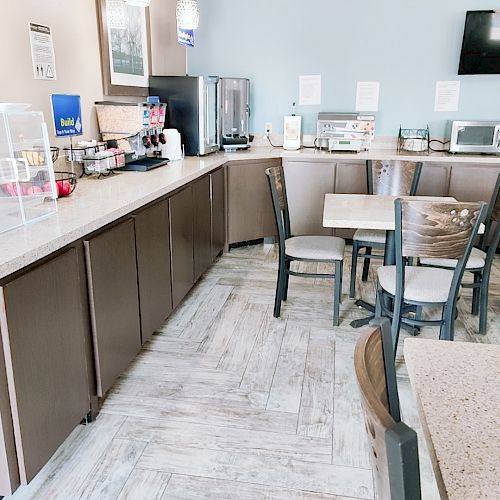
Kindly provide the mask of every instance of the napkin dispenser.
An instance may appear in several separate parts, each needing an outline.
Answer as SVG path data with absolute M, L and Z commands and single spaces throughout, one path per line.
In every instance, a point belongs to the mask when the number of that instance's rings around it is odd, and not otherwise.
M 183 158 L 181 142 L 181 136 L 177 129 L 164 129 L 163 131 L 166 141 L 164 145 L 162 145 L 161 152 L 162 158 L 166 158 L 172 161 L 179 160 Z

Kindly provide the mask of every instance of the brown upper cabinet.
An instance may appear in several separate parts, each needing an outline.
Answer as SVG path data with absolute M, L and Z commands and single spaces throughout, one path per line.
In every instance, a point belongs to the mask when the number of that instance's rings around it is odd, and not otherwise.
M 87 313 L 82 306 L 87 300 L 82 294 L 81 280 L 85 279 L 85 268 L 76 248 L 72 247 L 8 282 L 0 288 L 0 321 L 4 350 L 4 355 L 20 479 L 23 485 L 33 478 L 72 431 L 89 412 L 89 382 L 86 366 L 85 338 L 89 335 Z M 4 443 L 9 443 L 4 420 L 4 409 L 2 406 L 2 427 Z M 2 467 L 0 474 L 4 475 L 9 473 Z M 5 485 L 5 476 L 0 482 Z
M 142 343 L 144 344 L 161 325 L 172 311 L 172 300 L 170 262 L 170 234 L 169 205 L 168 200 L 163 200 L 141 211 L 135 215 L 135 231 L 140 314 Z
M 267 168 L 280 165 L 281 159 L 271 159 L 267 160 L 237 161 L 231 161 L 227 164 L 228 234 L 228 244 L 254 240 L 260 238 L 276 236 L 277 232 L 269 186 L 265 172 Z
M 84 241 L 87 270 L 87 277 L 89 292 L 89 301 L 95 362 L 97 389 L 97 395 L 102 397 L 138 353 L 141 346 L 135 238 L 134 219 L 130 218 Z

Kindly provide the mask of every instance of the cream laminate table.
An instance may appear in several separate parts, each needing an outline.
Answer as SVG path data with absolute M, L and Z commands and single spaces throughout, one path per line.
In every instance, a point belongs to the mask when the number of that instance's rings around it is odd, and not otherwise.
M 500 345 L 445 341 L 408 338 L 404 344 L 404 355 L 435 473 L 442 498 L 461 500 L 500 499 Z

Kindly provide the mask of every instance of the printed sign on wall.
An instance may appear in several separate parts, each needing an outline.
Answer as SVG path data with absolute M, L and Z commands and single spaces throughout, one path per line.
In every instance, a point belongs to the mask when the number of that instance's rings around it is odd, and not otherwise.
M 194 39 L 194 30 L 190 29 L 183 29 L 179 28 L 177 29 L 178 37 L 178 43 L 189 47 L 194 47 L 195 44 Z
M 82 135 L 83 131 L 81 113 L 81 104 L 79 95 L 57 94 L 51 94 L 51 103 L 56 137 L 68 137 L 78 135 Z
M 30 40 L 32 57 L 33 71 L 35 79 L 50 80 L 56 80 L 55 56 L 52 37 L 52 32 L 50 27 L 30 22 L 29 27 Z

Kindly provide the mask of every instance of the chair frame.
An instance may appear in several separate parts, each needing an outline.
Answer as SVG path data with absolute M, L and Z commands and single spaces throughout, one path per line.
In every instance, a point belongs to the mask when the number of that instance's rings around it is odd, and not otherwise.
M 274 317 L 279 319 L 281 311 L 281 306 L 282 302 L 287 300 L 289 279 L 290 276 L 296 276 L 310 278 L 330 278 L 334 280 L 333 326 L 339 326 L 339 310 L 342 297 L 342 285 L 343 261 L 338 260 L 312 259 L 308 259 L 292 257 L 286 254 L 285 249 L 285 241 L 292 237 L 291 230 L 283 167 L 279 166 L 266 169 L 266 174 L 268 178 L 278 232 L 279 262 L 274 309 Z M 334 263 L 334 274 L 322 273 L 301 273 L 291 270 L 290 267 L 292 261 L 323 263 Z M 280 169 L 282 196 L 278 193 L 276 185 L 276 180 L 275 169 Z
M 407 260 L 403 254 L 402 227 L 402 204 L 404 200 L 397 198 L 395 202 L 395 233 L 396 267 L 396 287 L 394 295 L 382 289 L 377 278 L 375 317 L 379 318 L 383 316 L 391 318 L 392 322 L 391 327 L 394 355 L 396 354 L 401 324 L 413 327 L 434 326 L 440 326 L 440 332 L 439 339 L 452 341 L 454 337 L 454 323 L 456 316 L 456 307 L 459 296 L 459 291 L 465 268 L 473 246 L 475 236 L 478 232 L 479 228 L 485 217 L 487 208 L 487 204 L 483 202 L 478 203 L 479 211 L 468 241 L 462 258 L 457 261 L 447 300 L 443 303 L 418 301 L 412 301 L 404 298 L 405 270 Z M 423 307 L 441 305 L 442 309 L 441 319 L 435 320 L 421 320 L 421 311 Z M 416 307 L 417 313 L 414 319 L 405 317 L 403 315 L 408 305 Z M 393 302 L 392 311 L 387 305 Z M 386 298 L 393 299 L 388 301 Z
M 371 456 L 376 486 L 381 491 L 377 491 L 379 498 L 395 500 L 421 500 L 420 473 L 418 451 L 418 438 L 416 432 L 401 421 L 398 392 L 390 323 L 386 317 L 371 321 L 370 326 L 375 327 L 372 331 L 364 334 L 360 337 L 356 345 L 354 356 L 355 369 L 359 388 L 361 394 L 368 436 L 371 441 L 373 452 Z M 386 400 L 381 399 L 375 387 L 370 371 L 369 351 L 377 342 L 381 343 Z M 382 477 L 376 463 L 384 459 L 384 472 L 387 468 L 387 477 Z M 383 440 L 377 436 L 377 431 L 373 423 L 384 432 Z
M 357 267 L 357 262 L 359 258 L 363 258 L 362 282 L 367 282 L 370 264 L 370 259 L 383 259 L 384 255 L 372 254 L 372 249 L 385 249 L 385 243 L 380 243 L 353 239 L 350 286 L 349 297 L 354 298 L 355 294 Z M 409 196 L 414 196 L 418 188 L 423 164 L 422 162 L 415 162 L 415 170 L 411 186 L 409 192 Z M 373 160 L 367 160 L 366 164 L 367 190 L 368 194 L 374 195 L 373 180 Z M 364 253 L 360 255 L 360 251 L 364 248 Z M 399 193 L 401 196 L 405 193 Z
M 473 274 L 473 283 L 462 284 L 463 288 L 473 288 L 472 307 L 472 315 L 479 315 L 479 334 L 484 335 L 487 333 L 487 323 L 489 284 L 491 270 L 497 249 L 500 243 L 500 222 L 497 218 L 495 213 L 500 207 L 500 175 L 499 173 L 487 211 L 485 221 L 485 229 L 479 240 L 478 248 L 486 253 L 484 266 L 480 268 L 471 268 L 464 270 Z M 441 266 L 435 266 L 449 269 L 451 267 Z M 492 229 L 495 222 L 497 222 L 496 228 Z

